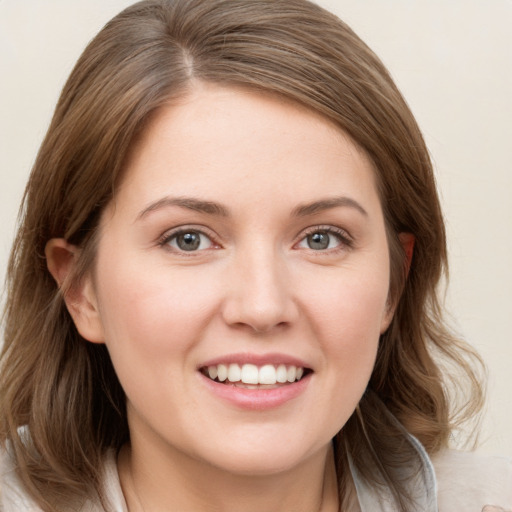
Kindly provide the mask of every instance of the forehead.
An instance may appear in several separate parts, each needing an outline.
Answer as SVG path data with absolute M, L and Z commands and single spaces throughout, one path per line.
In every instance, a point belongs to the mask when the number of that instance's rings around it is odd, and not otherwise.
M 135 142 L 126 163 L 119 192 L 129 187 L 140 196 L 157 194 L 173 186 L 193 189 L 195 193 L 221 195 L 236 187 L 241 193 L 250 186 L 252 194 L 248 197 L 262 197 L 279 187 L 281 196 L 306 193 L 303 184 L 311 194 L 325 194 L 329 186 L 341 193 L 346 186 L 356 192 L 369 187 L 375 191 L 375 172 L 370 159 L 345 133 L 326 117 L 282 97 L 238 88 L 200 84 L 178 101 L 163 107 L 156 113 Z

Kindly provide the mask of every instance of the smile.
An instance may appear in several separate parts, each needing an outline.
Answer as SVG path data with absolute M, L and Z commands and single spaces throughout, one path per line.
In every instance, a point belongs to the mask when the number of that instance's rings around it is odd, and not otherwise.
M 292 403 L 305 393 L 310 386 L 314 372 L 312 368 L 307 367 L 300 359 L 284 354 L 267 354 L 262 355 L 250 354 L 232 354 L 227 357 L 220 357 L 214 360 L 206 361 L 197 369 L 203 383 L 211 394 L 240 410 L 258 411 L 276 409 L 288 403 Z
M 281 364 L 277 365 L 267 364 L 260 366 L 253 364 L 245 364 L 241 365 L 234 363 L 226 364 L 222 364 L 211 365 L 200 369 L 201 373 L 213 381 L 248 388 L 264 386 L 272 386 L 293 383 L 299 381 L 311 371 L 306 368 L 298 366 Z

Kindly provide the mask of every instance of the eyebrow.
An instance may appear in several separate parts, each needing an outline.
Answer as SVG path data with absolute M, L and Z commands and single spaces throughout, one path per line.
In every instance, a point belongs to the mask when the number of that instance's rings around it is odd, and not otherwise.
M 294 209 L 292 216 L 301 217 L 311 215 L 330 209 L 338 207 L 347 207 L 354 208 L 367 218 L 368 214 L 360 203 L 351 198 L 344 196 L 328 198 L 313 202 L 301 205 Z
M 218 203 L 211 201 L 202 200 L 190 197 L 170 197 L 166 196 L 150 204 L 138 214 L 137 220 L 141 219 L 153 212 L 167 207 L 176 206 L 211 215 L 225 217 L 229 217 L 229 212 L 227 208 Z M 297 206 L 292 212 L 292 216 L 297 217 L 303 217 L 338 207 L 350 207 L 355 209 L 366 217 L 368 213 L 358 202 L 348 197 L 343 196 L 339 197 L 328 198 Z
M 201 200 L 189 197 L 165 197 L 153 203 L 152 203 L 139 213 L 137 217 L 137 221 L 141 219 L 153 212 L 167 207 L 176 206 L 207 214 L 225 217 L 229 216 L 228 210 L 223 206 L 217 203 L 210 201 Z

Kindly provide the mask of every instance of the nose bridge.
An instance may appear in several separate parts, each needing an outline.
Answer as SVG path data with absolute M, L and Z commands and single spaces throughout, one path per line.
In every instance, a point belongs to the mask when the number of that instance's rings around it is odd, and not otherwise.
M 225 320 L 230 324 L 243 324 L 251 327 L 256 332 L 266 332 L 277 326 L 288 324 L 295 319 L 295 305 L 286 263 L 275 247 L 267 241 L 256 245 L 246 251 L 240 251 L 236 256 L 230 276 L 229 292 L 224 309 Z

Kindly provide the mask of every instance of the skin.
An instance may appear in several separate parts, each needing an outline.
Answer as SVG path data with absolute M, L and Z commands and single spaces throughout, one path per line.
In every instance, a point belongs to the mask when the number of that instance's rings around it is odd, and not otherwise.
M 383 215 L 370 160 L 348 137 L 325 118 L 279 98 L 237 89 L 197 84 L 183 100 L 160 111 L 137 142 L 126 165 L 124 178 L 103 217 L 95 271 L 65 298 L 80 333 L 90 342 L 106 344 L 126 395 L 131 444 L 123 449 L 118 460 L 120 477 L 130 511 L 180 510 L 185 511 L 335 511 L 338 505 L 331 441 L 353 412 L 370 378 L 381 333 L 389 326 L 393 311 L 388 302 L 390 264 Z M 304 390 L 280 406 L 255 411 L 235 405 L 212 393 L 198 369 L 206 361 L 236 353 L 259 356 L 271 353 L 297 357 L 312 371 Z M 48 268 L 60 283 L 71 269 L 78 249 L 57 238 L 47 244 Z M 190 233 L 202 231 L 201 244 L 196 251 L 182 251 L 172 233 L 178 227 Z M 202 211 L 171 201 L 183 197 L 220 204 L 224 214 Z M 311 247 L 312 234 L 322 232 L 330 244 L 325 248 Z M 318 202 L 319 208 L 303 208 Z

